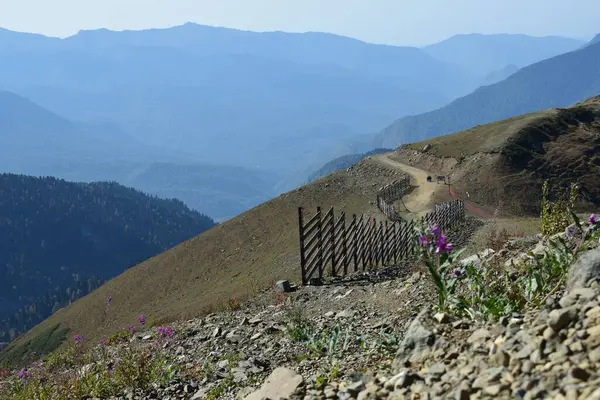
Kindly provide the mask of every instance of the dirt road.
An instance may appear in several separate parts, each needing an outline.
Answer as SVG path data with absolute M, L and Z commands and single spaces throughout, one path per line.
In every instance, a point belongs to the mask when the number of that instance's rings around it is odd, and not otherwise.
M 431 172 L 419 169 L 393 160 L 388 157 L 389 153 L 376 155 L 371 157 L 377 162 L 403 172 L 411 176 L 413 185 L 417 185 L 417 188 L 403 198 L 403 202 L 406 207 L 408 214 L 414 217 L 419 217 L 425 214 L 431 210 L 435 203 L 435 194 L 448 191 L 453 198 L 457 199 L 459 198 L 452 190 L 445 185 L 439 185 L 433 182 L 427 182 L 427 176 L 435 177 Z M 465 204 L 466 210 L 472 214 L 484 219 L 494 219 L 493 215 L 465 200 L 461 199 Z
M 426 181 L 428 176 L 432 176 L 429 172 L 404 164 L 400 163 L 389 158 L 387 154 L 381 154 L 371 157 L 378 162 L 401 171 L 411 176 L 413 185 L 417 186 L 413 191 L 403 198 L 403 202 L 409 212 L 413 215 L 419 217 L 432 209 L 434 204 L 434 196 L 437 190 L 444 190 L 445 186 L 442 187 L 435 183 Z

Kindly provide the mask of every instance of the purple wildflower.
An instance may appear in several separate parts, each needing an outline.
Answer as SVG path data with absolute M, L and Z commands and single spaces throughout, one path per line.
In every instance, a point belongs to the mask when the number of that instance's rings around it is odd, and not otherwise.
M 418 238 L 418 242 L 421 247 L 427 247 L 429 243 L 428 239 L 426 235 L 422 235 Z
M 138 321 L 140 325 L 145 325 L 146 321 L 145 317 L 143 315 L 139 315 L 138 317 Z
M 25 370 L 20 370 L 18 373 L 19 378 L 23 379 L 27 379 L 29 377 L 29 373 Z
M 173 338 L 174 336 L 174 332 L 172 328 L 170 327 L 158 327 L 157 330 L 158 334 L 163 337 Z
M 590 224 L 595 225 L 597 223 L 597 219 L 595 215 L 596 214 L 591 214 L 588 220 Z
M 567 238 L 572 239 L 574 236 L 576 232 L 576 228 L 574 226 L 570 226 L 566 231 L 565 234 Z
M 436 248 L 435 252 L 441 254 L 445 253 L 449 253 L 453 250 L 453 246 L 451 243 L 447 243 L 446 241 L 446 237 L 442 235 L 438 238 L 438 239 L 436 243 Z
M 439 226 L 438 225 L 434 225 L 430 227 L 431 231 L 437 239 L 438 238 L 441 236 L 441 230 Z
M 129 332 L 132 334 L 135 334 L 137 330 L 136 331 L 136 327 L 133 325 L 132 324 L 129 328 Z
M 84 339 L 85 338 L 81 335 L 74 335 L 73 337 L 73 341 L 78 345 L 82 343 Z
M 456 278 L 460 278 L 463 274 L 464 273 L 460 270 L 462 269 L 457 268 L 455 269 L 454 269 L 453 273 Z
M 101 339 L 99 342 L 100 345 L 105 346 L 107 345 L 107 340 L 105 339 Z

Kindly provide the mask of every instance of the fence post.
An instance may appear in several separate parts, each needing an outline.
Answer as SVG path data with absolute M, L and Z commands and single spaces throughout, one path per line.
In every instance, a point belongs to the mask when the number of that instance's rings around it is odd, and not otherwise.
M 393 233 L 392 248 L 394 260 L 394 265 L 397 265 L 398 257 L 398 248 L 397 231 L 397 227 L 398 223 L 394 222 L 393 223 Z
M 386 265 L 386 253 L 385 248 L 387 236 L 388 228 L 388 224 L 386 219 L 385 224 L 382 222 L 380 222 L 380 226 L 382 230 L 381 239 L 381 255 L 382 265 Z
M 347 233 L 345 221 L 345 212 L 342 212 L 341 216 L 342 220 L 342 248 L 344 263 L 344 275 L 347 275 L 348 271 L 348 265 L 349 263 L 347 247 Z
M 330 212 L 331 212 L 330 223 L 330 231 L 331 237 L 330 241 L 331 249 L 332 276 L 337 276 L 336 265 L 336 256 L 335 252 L 336 248 L 335 233 L 335 215 L 333 206 L 332 205 Z
M 306 262 L 305 258 L 304 239 L 304 230 L 303 211 L 303 207 L 298 207 L 299 236 L 300 256 L 302 282 L 303 285 L 306 285 L 307 281 L 306 276 Z
M 317 260 L 319 275 L 319 279 L 323 280 L 323 245 L 322 224 L 321 207 L 317 207 L 318 218 L 317 221 L 317 232 L 318 238 L 317 245 L 319 246 L 318 255 L 318 262 Z

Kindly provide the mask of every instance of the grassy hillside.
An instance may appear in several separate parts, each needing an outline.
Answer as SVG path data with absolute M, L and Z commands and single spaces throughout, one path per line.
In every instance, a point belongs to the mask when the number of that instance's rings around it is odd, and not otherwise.
M 556 36 L 536 37 L 519 34 L 460 34 L 435 44 L 424 47 L 423 50 L 430 55 L 440 60 L 454 64 L 481 75 L 485 75 L 509 65 L 515 65 L 519 67 L 524 67 L 555 56 L 575 50 L 585 43 L 580 40 Z
M 492 122 L 554 107 L 567 107 L 600 93 L 600 42 L 573 52 L 558 56 L 521 69 L 506 79 L 493 85 L 482 87 L 470 94 L 454 101 L 443 108 L 423 114 L 399 119 L 374 137 L 374 146 L 385 147 L 395 147 L 401 144 L 424 140 L 456 132 Z
M 52 178 L 37 178 L 21 175 L 1 174 L 0 182 L 0 274 L 3 278 L 0 282 L 0 342 L 6 341 L 37 324 L 59 308 L 95 289 L 104 281 L 118 275 L 130 267 L 213 227 L 214 223 L 210 218 L 189 209 L 179 201 L 158 199 L 114 183 L 78 184 Z
M 373 204 L 375 189 L 397 178 L 396 172 L 382 167 L 370 160 L 365 160 L 350 172 L 337 174 L 271 200 L 127 271 L 68 307 L 62 309 L 18 340 L 0 358 L 0 363 L 21 351 L 28 340 L 41 337 L 56 326 L 95 340 L 112 334 L 127 327 L 141 314 L 158 321 L 179 319 L 202 314 L 216 308 L 225 307 L 230 297 L 242 298 L 278 279 L 298 280 L 300 275 L 298 249 L 297 206 L 306 207 L 308 213 L 313 213 L 317 206 L 327 207 L 331 205 L 348 213 L 379 212 Z M 104 316 L 103 311 L 107 296 L 113 296 L 109 316 Z
M 355 154 L 351 154 L 339 157 L 327 163 L 316 171 L 309 175 L 309 182 L 311 182 L 327 176 L 344 170 L 348 168 L 357 163 L 364 158 L 370 155 L 384 153 L 392 151 L 392 149 L 375 149 L 365 153 Z
M 539 215 L 539 195 L 543 181 L 548 179 L 556 191 L 566 189 L 570 183 L 576 183 L 580 189 L 579 207 L 583 210 L 594 211 L 600 204 L 600 96 L 565 109 L 552 109 L 477 127 L 470 130 L 404 146 L 399 150 L 393 158 L 435 172 L 450 174 L 455 192 L 461 196 L 479 203 L 493 210 L 497 209 L 503 214 L 533 216 Z M 431 145 L 427 152 L 422 151 L 426 145 Z

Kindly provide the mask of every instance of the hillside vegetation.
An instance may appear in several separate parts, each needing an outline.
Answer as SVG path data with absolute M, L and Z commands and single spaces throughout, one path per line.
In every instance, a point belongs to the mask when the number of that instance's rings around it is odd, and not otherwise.
M 312 214 L 317 206 L 328 207 L 333 206 L 348 213 L 374 213 L 381 216 L 374 204 L 375 189 L 398 178 L 398 172 L 383 167 L 371 160 L 364 160 L 350 172 L 334 175 L 278 197 L 219 225 L 204 233 L 126 271 L 83 298 L 56 313 L 16 341 L 12 348 L 14 352 L 30 339 L 44 336 L 57 326 L 95 341 L 126 328 L 141 313 L 158 322 L 190 317 L 226 306 L 229 298 L 247 296 L 278 279 L 298 280 L 300 276 L 299 266 L 297 206 L 306 207 L 306 213 Z M 112 296 L 110 318 L 101 318 L 107 296 Z
M 213 227 L 214 223 L 210 218 L 189 209 L 181 201 L 159 199 L 114 183 L 100 183 L 84 184 L 67 182 L 53 178 L 38 178 L 20 175 L 2 174 L 0 178 L 0 282 L 0 342 L 6 342 L 34 326 L 54 312 L 92 291 L 105 281 L 118 275 L 130 267 L 170 248 Z
M 554 107 L 567 107 L 600 93 L 600 43 L 599 43 L 522 68 L 507 79 L 490 86 L 481 87 L 470 94 L 454 101 L 443 108 L 423 114 L 399 119 L 374 137 L 374 147 L 396 147 L 400 145 L 428 139 L 472 128 L 476 126 Z
M 600 204 L 600 97 L 595 97 L 569 108 L 547 110 L 477 127 L 470 130 L 404 146 L 397 151 L 393 159 L 431 171 L 450 175 L 453 189 L 460 196 L 479 203 L 502 214 L 534 216 L 540 213 L 539 195 L 544 180 L 549 180 L 551 187 L 562 190 L 572 183 L 577 183 L 580 193 L 578 207 L 594 211 Z

